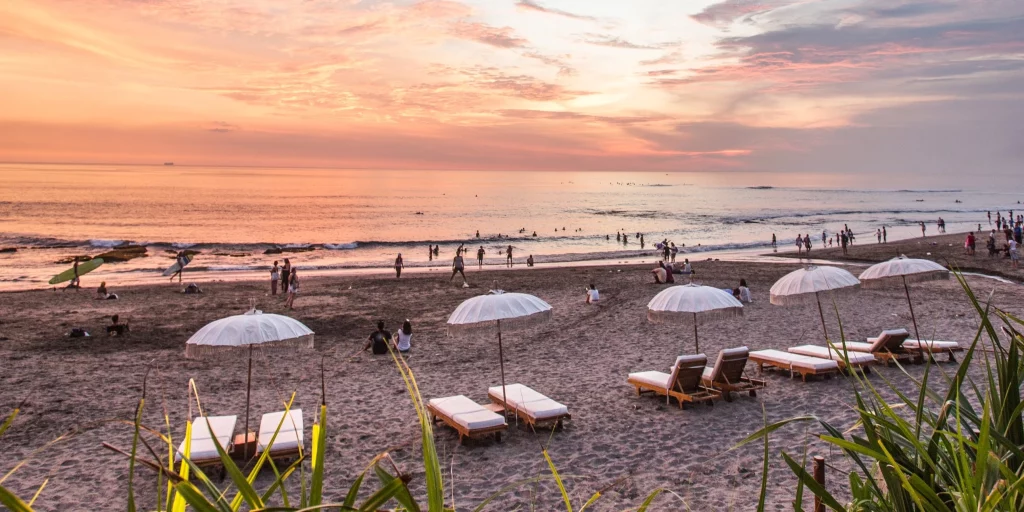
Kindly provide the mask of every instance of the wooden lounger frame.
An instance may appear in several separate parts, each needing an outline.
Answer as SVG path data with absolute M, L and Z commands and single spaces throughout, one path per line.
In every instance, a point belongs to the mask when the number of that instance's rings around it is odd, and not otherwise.
M 477 429 L 470 429 L 458 423 L 451 417 L 433 406 L 433 404 L 427 403 L 427 409 L 431 417 L 432 422 L 436 423 L 440 420 L 457 431 L 459 435 L 459 444 L 462 444 L 464 438 L 473 438 L 482 437 L 487 435 L 494 434 L 496 442 L 501 442 L 501 435 L 508 427 L 507 423 L 496 426 Z
M 830 379 L 833 373 L 837 373 L 840 369 L 840 365 L 837 359 L 837 367 L 824 370 L 818 370 L 814 368 L 806 368 L 798 367 L 760 357 L 755 353 L 751 353 L 748 357 L 750 361 L 757 363 L 759 374 L 763 374 L 765 364 L 781 371 L 789 371 L 790 378 L 794 378 L 798 372 L 805 383 L 808 375 L 821 375 L 826 379 Z M 812 356 L 803 356 L 806 357 L 814 357 Z
M 919 348 L 906 348 L 907 352 L 915 356 L 917 360 L 923 362 L 925 357 L 929 357 L 932 362 L 935 362 L 934 357 L 935 353 L 946 353 L 948 357 L 948 362 L 957 362 L 954 352 L 964 352 L 964 348 L 960 346 L 949 348 L 934 349 L 929 349 L 919 345 Z
M 694 403 L 700 401 L 704 402 L 709 406 L 713 406 L 713 400 L 722 396 L 719 391 L 705 387 L 701 384 L 703 369 L 706 364 L 706 358 L 700 358 L 705 362 L 698 365 L 673 369 L 674 380 L 667 389 L 645 382 L 628 378 L 627 382 L 636 388 L 637 396 L 641 396 L 643 392 L 651 392 L 659 396 L 665 396 L 676 399 L 680 409 L 684 409 L 684 402 Z
M 740 357 L 735 357 L 722 361 L 722 366 L 719 378 L 725 380 L 715 380 L 711 382 L 711 387 L 721 392 L 727 403 L 732 401 L 731 393 L 735 392 L 737 393 L 748 392 L 750 397 L 756 397 L 756 391 L 766 387 L 766 381 L 759 379 L 753 379 L 742 376 L 747 362 L 749 358 L 749 352 Z M 729 379 L 727 375 L 734 375 L 739 377 L 734 380 Z
M 567 413 L 546 418 L 538 418 L 532 415 L 529 411 L 505 404 L 500 397 L 494 396 L 488 393 L 489 397 L 494 404 L 500 408 L 504 408 L 506 414 L 510 413 L 516 416 L 534 430 L 537 426 L 552 425 L 559 430 L 563 428 L 563 420 L 567 420 L 571 419 L 571 414 Z
M 905 332 L 899 335 L 893 337 L 902 337 L 898 347 L 888 348 L 889 343 L 883 344 L 877 349 L 870 352 L 877 360 L 881 361 L 884 365 L 888 366 L 890 361 L 897 361 L 903 359 L 909 359 L 911 363 L 922 362 L 923 356 L 905 348 L 902 344 L 909 338 L 909 333 Z M 879 339 L 889 335 L 884 331 L 880 336 L 876 337 L 872 345 L 877 344 Z M 842 343 L 834 344 L 841 347 Z

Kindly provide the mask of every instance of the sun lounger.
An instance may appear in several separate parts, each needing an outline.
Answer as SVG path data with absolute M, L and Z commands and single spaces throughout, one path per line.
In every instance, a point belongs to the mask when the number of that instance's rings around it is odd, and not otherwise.
M 847 350 L 844 355 L 841 349 L 837 350 L 830 347 L 813 345 L 802 345 L 800 346 L 788 348 L 788 352 L 807 356 L 834 360 L 839 365 L 840 369 L 846 369 L 847 363 L 854 368 L 861 368 L 866 372 L 870 372 L 869 365 L 877 361 L 872 354 Z M 837 348 L 841 347 L 837 344 Z
M 877 337 L 867 339 L 867 342 L 845 342 L 846 351 L 869 353 L 886 364 L 892 360 L 907 358 L 915 359 L 915 355 L 904 348 L 903 344 L 910 335 L 905 329 L 896 329 L 894 330 L 885 330 Z M 835 343 L 837 348 L 843 346 L 842 342 Z
M 681 410 L 684 402 L 704 401 L 709 405 L 713 405 L 713 399 L 720 397 L 720 392 L 704 387 L 701 383 L 702 374 L 707 362 L 707 357 L 703 354 L 678 357 L 669 374 L 658 371 L 650 371 L 630 373 L 627 380 L 629 384 L 635 386 L 638 396 L 647 391 L 666 396 L 666 404 L 673 398 L 677 400 Z
M 496 404 L 504 407 L 506 411 L 516 414 L 518 418 L 522 420 L 532 427 L 547 424 L 555 424 L 556 428 L 561 428 L 564 419 L 572 419 L 566 406 L 547 397 L 522 384 L 505 385 L 504 395 L 501 386 L 492 387 L 488 389 L 488 397 Z M 507 399 L 507 403 L 503 400 Z
M 301 409 L 289 409 L 287 418 L 284 411 L 264 414 L 261 420 L 257 439 L 258 443 L 256 453 L 258 457 L 270 446 L 269 457 L 274 460 L 281 460 L 298 457 L 303 446 L 303 422 Z M 273 437 L 273 445 L 269 444 Z M 276 439 L 274 436 L 276 430 Z
M 756 390 L 765 388 L 765 381 L 752 379 L 742 376 L 748 359 L 749 351 L 746 346 L 720 351 L 714 367 L 705 367 L 702 377 L 702 382 L 704 386 L 715 389 L 721 392 L 727 401 L 731 401 L 731 392 L 749 392 L 750 396 L 756 396 Z
M 964 349 L 959 343 L 948 341 L 939 341 L 929 340 L 921 341 L 913 339 L 907 339 L 903 344 L 904 349 L 913 353 L 919 353 L 921 357 L 926 353 L 932 356 L 937 353 L 946 353 L 950 362 L 956 362 L 954 353 L 963 351 Z
M 198 467 L 214 466 L 221 466 L 222 462 L 214 441 L 214 437 L 226 452 L 230 451 L 232 437 L 237 420 L 237 416 L 196 417 L 192 422 L 191 439 L 188 459 Z M 183 441 L 175 455 L 175 461 L 181 461 L 185 448 L 185 442 Z
M 759 365 L 759 371 L 763 373 L 764 366 L 768 365 L 779 369 L 789 371 L 791 379 L 798 372 L 805 383 L 807 375 L 824 375 L 826 378 L 839 371 L 839 364 L 834 360 L 804 355 L 772 349 L 749 352 L 749 360 Z
M 479 437 L 494 433 L 496 441 L 501 442 L 501 433 L 507 429 L 507 423 L 504 417 L 462 395 L 448 397 L 428 400 L 427 409 L 435 423 L 439 419 L 458 432 L 460 445 L 464 438 L 471 437 Z

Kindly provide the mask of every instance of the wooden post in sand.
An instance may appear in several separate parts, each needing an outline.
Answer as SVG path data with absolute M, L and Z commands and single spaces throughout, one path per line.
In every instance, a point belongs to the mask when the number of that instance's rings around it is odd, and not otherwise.
M 813 459 L 813 476 L 815 481 L 823 487 L 825 484 L 825 465 L 824 458 L 820 456 L 815 456 Z M 814 502 L 814 512 L 825 512 L 825 506 L 820 498 L 816 494 Z

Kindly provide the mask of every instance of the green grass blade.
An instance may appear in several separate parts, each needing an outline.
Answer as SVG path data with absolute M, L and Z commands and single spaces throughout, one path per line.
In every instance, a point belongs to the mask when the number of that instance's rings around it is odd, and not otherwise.
M 320 504 L 322 500 L 322 493 L 324 473 L 324 463 L 326 443 L 327 422 L 327 409 L 326 405 L 321 405 L 319 412 L 319 422 L 313 426 L 312 447 L 312 470 L 310 492 L 308 506 L 315 506 Z
M 251 509 L 258 509 L 264 507 L 264 503 L 260 496 L 246 477 L 221 444 L 217 438 L 213 435 L 212 439 L 227 474 L 235 485 L 241 495 Z M 208 421 L 208 417 L 202 417 L 198 421 Z M 208 427 L 209 431 L 213 430 Z
M 198 512 L 219 512 L 217 508 L 193 485 L 187 481 L 180 481 L 174 486 L 179 496 Z
M 646 512 L 648 508 L 651 504 L 665 489 L 659 487 L 649 494 L 637 510 L 637 512 Z
M 14 420 L 18 415 L 20 411 L 20 408 L 15 408 L 7 417 L 1 425 L 0 423 L 0 436 L 2 436 L 5 431 L 10 427 Z
M 381 488 L 367 499 L 358 510 L 361 512 L 373 512 L 380 508 L 395 496 L 400 490 L 404 489 L 404 484 L 400 479 L 395 479 Z
M 0 503 L 12 512 L 32 512 L 31 507 L 4 487 L 0 485 Z
M 559 489 L 565 505 L 567 512 L 572 512 L 573 510 L 572 504 L 563 482 L 551 458 L 546 449 L 542 449 L 542 453 L 550 469 L 553 478 L 556 484 Z
M 840 511 L 844 510 L 841 504 L 821 485 L 800 465 L 788 455 L 784 453 L 782 455 L 786 463 L 802 483 L 816 496 L 821 500 L 824 505 L 835 510 Z
M 396 492 L 394 498 L 409 512 L 420 512 L 419 506 L 413 499 L 404 481 L 402 481 L 402 488 Z M 374 468 L 375 473 L 382 484 L 386 486 L 394 480 L 402 480 L 399 478 L 391 475 L 378 464 Z
M 353 508 L 366 473 L 361 473 L 356 480 L 352 485 L 349 490 L 343 503 L 345 507 Z

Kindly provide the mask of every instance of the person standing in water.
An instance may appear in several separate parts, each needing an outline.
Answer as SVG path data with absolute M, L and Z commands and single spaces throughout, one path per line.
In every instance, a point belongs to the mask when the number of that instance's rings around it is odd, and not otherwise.
M 882 242 L 883 244 L 887 243 L 887 233 L 886 226 L 883 225 L 882 228 Z
M 433 258 L 433 247 L 432 245 L 428 245 L 428 261 L 432 262 Z
M 772 239 L 771 244 L 773 248 L 777 248 L 777 238 L 775 233 L 772 234 Z
M 478 269 L 482 269 L 483 259 L 484 259 L 485 251 L 484 249 L 481 245 L 477 251 Z
M 514 267 L 513 266 L 513 249 L 512 245 L 508 245 L 507 249 L 506 250 L 506 254 L 507 266 L 510 268 Z
M 404 262 L 401 253 L 398 253 L 397 257 L 394 264 L 396 273 L 396 278 L 400 278 L 402 270 L 404 269 Z

